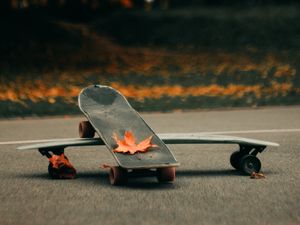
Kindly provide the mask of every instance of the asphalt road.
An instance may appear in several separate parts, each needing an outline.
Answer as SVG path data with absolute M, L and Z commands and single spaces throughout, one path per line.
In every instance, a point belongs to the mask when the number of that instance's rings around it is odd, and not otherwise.
M 159 184 L 154 177 L 131 179 L 126 186 L 118 187 L 109 185 L 107 171 L 98 168 L 102 163 L 114 163 L 112 156 L 104 147 L 67 148 L 66 153 L 78 172 L 78 178 L 74 180 L 53 180 L 48 177 L 47 170 L 48 161 L 36 151 L 24 151 L 16 150 L 17 145 L 0 145 L 0 225 L 17 224 L 69 225 L 110 224 L 122 225 L 153 224 L 245 224 L 300 224 L 300 152 L 300 132 L 296 130 L 283 131 L 280 129 L 300 129 L 300 107 L 287 107 L 285 108 L 275 108 L 223 111 L 208 111 L 162 114 L 146 114 L 142 115 L 154 130 L 161 133 L 166 132 L 219 132 L 234 131 L 236 136 L 255 138 L 280 143 L 280 148 L 270 147 L 258 157 L 262 160 L 262 170 L 267 178 L 256 180 L 240 174 L 231 168 L 228 157 L 238 147 L 234 145 L 174 145 L 170 146 L 181 165 L 177 171 L 177 178 L 174 184 Z M 61 138 L 76 137 L 78 123 L 83 117 L 73 117 L 71 118 L 53 118 L 0 121 L 0 142 L 52 138 Z M 270 131 L 237 132 L 248 130 L 269 130 Z

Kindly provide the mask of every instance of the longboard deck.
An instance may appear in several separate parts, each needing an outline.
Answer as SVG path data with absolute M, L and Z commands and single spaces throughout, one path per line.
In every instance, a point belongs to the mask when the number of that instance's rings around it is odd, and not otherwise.
M 166 144 L 235 144 L 249 146 L 269 146 L 278 147 L 279 144 L 272 142 L 265 141 L 254 139 L 245 138 L 232 136 L 218 135 L 209 135 L 193 133 L 177 133 L 171 134 L 165 133 L 167 134 L 158 134 L 161 140 Z M 101 145 L 105 145 L 101 138 L 76 138 L 72 139 L 66 140 L 65 139 L 41 143 L 23 146 L 16 148 L 19 150 L 29 150 L 34 149 L 47 150 L 70 147 L 75 146 L 88 146 Z
M 129 169 L 146 168 L 156 168 L 163 167 L 178 166 L 179 164 L 171 152 L 165 144 L 146 123 L 141 117 L 130 105 L 124 96 L 119 92 L 111 87 L 99 85 L 95 85 L 83 89 L 79 95 L 78 101 L 80 109 L 83 112 L 116 160 L 121 167 Z M 137 153 L 132 155 L 114 152 L 113 150 L 117 147 L 115 140 L 113 138 L 114 134 L 118 135 L 121 138 L 123 138 L 125 131 L 131 131 L 135 136 L 138 142 L 139 142 L 150 136 L 153 136 L 152 143 L 159 146 L 156 148 L 151 148 L 147 153 Z

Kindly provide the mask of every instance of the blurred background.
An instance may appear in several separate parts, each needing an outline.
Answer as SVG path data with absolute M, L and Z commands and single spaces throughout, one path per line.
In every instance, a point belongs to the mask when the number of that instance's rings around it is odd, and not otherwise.
M 0 0 L 0 89 L 0 118 L 31 116 L 80 114 L 77 104 L 77 95 L 83 87 L 94 84 L 109 85 L 120 90 L 138 111 L 163 111 L 229 107 L 254 107 L 274 105 L 291 105 L 300 104 L 300 5 L 298 0 L 135 0 Z

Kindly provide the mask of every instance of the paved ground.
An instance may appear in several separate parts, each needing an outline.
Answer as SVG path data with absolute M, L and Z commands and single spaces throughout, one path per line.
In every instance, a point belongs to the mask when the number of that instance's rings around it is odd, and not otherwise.
M 238 136 L 256 138 L 280 143 L 280 148 L 271 147 L 260 156 L 266 178 L 262 180 L 253 180 L 246 176 L 241 176 L 229 166 L 229 156 L 237 147 L 233 145 L 170 145 L 181 165 L 178 169 L 176 183 L 169 185 L 162 185 L 157 183 L 155 178 L 132 179 L 127 186 L 121 187 L 111 186 L 108 182 L 107 171 L 100 170 L 99 165 L 103 163 L 112 163 L 113 159 L 109 152 L 103 147 L 73 148 L 66 151 L 68 156 L 79 172 L 77 180 L 50 180 L 47 174 L 47 160 L 34 151 L 21 152 L 15 149 L 18 145 L 0 145 L 1 156 L 0 161 L 0 225 L 17 224 L 41 224 L 45 225 L 78 224 L 131 224 L 245 224 L 300 224 L 300 152 L 300 132 L 279 132 L 246 133 L 234 134 Z M 165 114 L 143 114 L 144 117 L 157 132 L 178 132 L 233 131 L 272 129 L 300 129 L 300 107 L 288 107 L 286 108 L 276 108 L 224 111 L 209 111 Z M 83 118 L 58 118 L 0 121 L 0 141 L 77 137 L 77 123 Z

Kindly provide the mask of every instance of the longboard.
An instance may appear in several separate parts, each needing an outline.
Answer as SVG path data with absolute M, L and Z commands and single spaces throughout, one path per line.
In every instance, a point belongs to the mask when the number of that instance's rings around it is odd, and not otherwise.
M 99 85 L 95 85 L 83 89 L 78 97 L 79 107 L 91 124 L 103 142 L 121 167 L 127 169 L 141 169 L 152 168 L 171 167 L 178 166 L 179 164 L 169 149 L 165 144 L 130 105 L 125 97 L 119 92 L 111 87 Z M 115 134 L 122 138 L 123 138 L 125 131 L 132 131 L 138 142 L 139 142 L 152 135 L 152 143 L 159 147 L 151 148 L 147 153 L 136 153 L 132 155 L 114 152 L 114 150 L 117 146 L 113 137 Z
M 278 147 L 279 144 L 272 142 L 265 141 L 254 139 L 238 137 L 233 136 L 217 135 L 209 135 L 193 133 L 180 133 L 170 134 L 166 133 L 164 134 L 157 134 L 160 139 L 166 144 L 235 144 L 247 146 L 260 146 L 264 147 L 269 146 Z M 35 149 L 44 150 L 59 149 L 69 147 L 84 146 L 105 145 L 101 138 L 74 138 L 69 140 L 61 139 L 57 139 L 56 141 L 52 141 L 41 143 L 23 146 L 16 148 L 19 150 L 30 150 Z
M 218 135 L 213 135 L 197 133 L 175 133 L 171 134 L 157 134 L 165 144 L 239 144 L 239 150 L 232 153 L 230 157 L 230 164 L 237 170 L 250 175 L 253 171 L 260 171 L 260 162 L 256 155 L 263 152 L 267 146 L 279 147 L 277 143 L 259 140 L 232 136 Z M 52 141 L 41 143 L 18 147 L 19 150 L 25 150 L 38 149 L 42 155 L 49 155 L 49 152 L 56 153 L 63 152 L 66 147 L 86 146 L 97 145 L 105 145 L 101 138 L 75 138 L 71 139 L 59 139 Z M 257 165 L 254 168 L 253 165 Z

